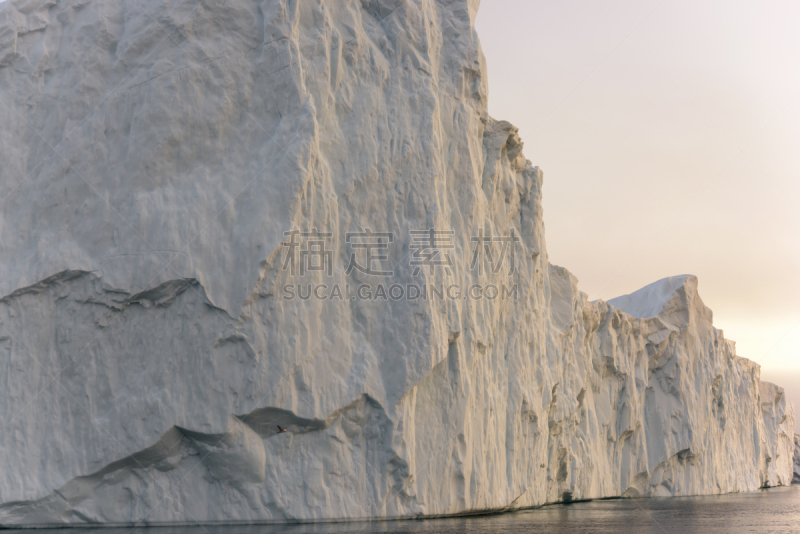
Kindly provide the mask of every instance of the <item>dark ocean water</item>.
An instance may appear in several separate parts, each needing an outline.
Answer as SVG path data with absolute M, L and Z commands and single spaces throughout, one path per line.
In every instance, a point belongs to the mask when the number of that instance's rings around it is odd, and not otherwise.
M 98 529 L 88 530 L 96 534 L 329 534 L 403 534 L 407 533 L 472 534 L 484 533 L 501 534 L 544 533 L 566 534 L 583 533 L 603 534 L 620 532 L 634 534 L 694 533 L 727 534 L 756 533 L 800 533 L 800 485 L 787 488 L 777 488 L 750 493 L 719 496 L 660 499 L 638 499 L 610 500 L 547 506 L 541 508 L 505 514 L 429 520 L 312 524 L 269 526 L 203 526 L 172 528 Z M 26 531 L 30 534 L 67 534 L 86 529 L 51 530 Z

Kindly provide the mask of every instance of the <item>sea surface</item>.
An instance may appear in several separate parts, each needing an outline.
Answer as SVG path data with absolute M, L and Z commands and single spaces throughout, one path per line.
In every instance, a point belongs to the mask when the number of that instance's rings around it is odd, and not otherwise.
M 591 533 L 601 534 L 622 532 L 632 534 L 696 533 L 723 534 L 758 533 L 800 533 L 800 485 L 786 488 L 776 488 L 750 493 L 715 496 L 645 499 L 624 499 L 582 502 L 565 505 L 551 505 L 534 509 L 502 514 L 440 519 L 397 521 L 251 526 L 203 526 L 185 527 L 90 529 L 90 533 L 101 534 L 378 534 L 432 533 L 441 534 Z M 67 534 L 88 529 L 46 530 L 26 531 L 29 534 Z

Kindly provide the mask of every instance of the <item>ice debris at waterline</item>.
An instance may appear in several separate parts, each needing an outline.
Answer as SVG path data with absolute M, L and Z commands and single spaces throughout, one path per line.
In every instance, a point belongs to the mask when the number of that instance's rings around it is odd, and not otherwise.
M 759 366 L 736 355 L 698 295 L 698 280 L 691 276 L 672 277 L 610 302 L 589 302 L 569 272 L 548 262 L 542 215 L 542 172 L 525 159 L 516 127 L 487 116 L 486 68 L 474 26 L 478 0 L 339 1 L 13 0 L 0 5 L 0 289 L 0 345 L 3 362 L 0 525 L 304 520 L 435 515 L 525 507 L 568 499 L 706 494 L 743 491 L 791 483 L 794 416 L 780 388 L 759 381 Z

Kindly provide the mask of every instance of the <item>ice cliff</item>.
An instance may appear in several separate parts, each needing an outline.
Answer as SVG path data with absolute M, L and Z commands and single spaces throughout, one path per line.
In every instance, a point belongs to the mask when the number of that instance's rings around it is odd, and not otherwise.
M 759 381 L 759 365 L 737 356 L 698 295 L 697 278 L 672 277 L 610 302 L 590 302 L 569 272 L 548 262 L 542 214 L 542 172 L 525 159 L 516 127 L 488 117 L 486 70 L 474 24 L 478 0 L 13 0 L 0 5 L 0 352 L 1 366 L 0 525 L 310 520 L 435 515 L 526 507 L 559 501 L 617 496 L 666 496 L 748 491 L 791 482 L 794 418 L 780 388 Z M 506 298 L 456 296 L 327 298 L 287 294 L 286 286 L 351 287 L 379 283 L 453 288 L 511 288 Z M 394 273 L 383 278 L 349 265 L 367 228 L 384 236 L 373 268 Z M 418 232 L 440 232 L 442 250 L 420 249 Z M 322 244 L 324 269 L 295 267 Z M 513 251 L 498 270 L 503 243 Z
M 792 483 L 800 483 L 800 435 L 796 434 L 794 436 L 794 467 L 793 478 Z

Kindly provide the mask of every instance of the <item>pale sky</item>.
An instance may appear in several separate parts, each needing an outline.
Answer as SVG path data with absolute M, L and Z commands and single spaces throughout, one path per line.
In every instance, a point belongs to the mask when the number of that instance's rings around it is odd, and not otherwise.
M 667 276 L 689 273 L 699 276 L 701 297 L 714 312 L 715 325 L 737 344 L 737 353 L 762 364 L 762 377 L 784 386 L 800 411 L 800 85 L 800 1 L 676 0 L 621 1 L 483 0 L 476 22 L 489 68 L 489 104 L 491 116 L 514 123 L 520 130 L 527 158 L 543 169 L 546 236 L 551 261 L 571 270 L 591 299 L 615 297 Z

